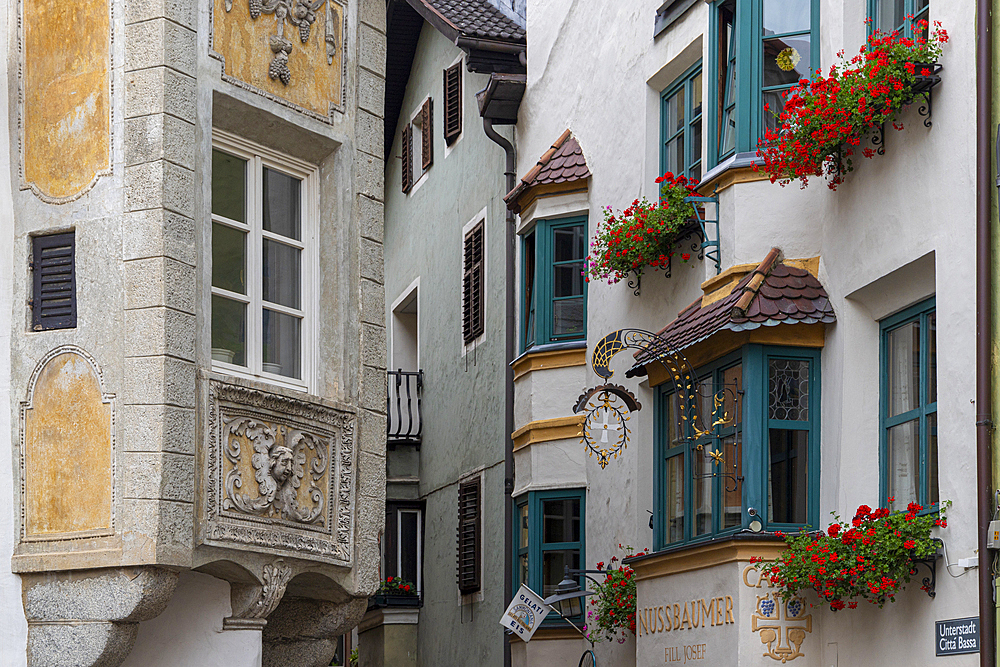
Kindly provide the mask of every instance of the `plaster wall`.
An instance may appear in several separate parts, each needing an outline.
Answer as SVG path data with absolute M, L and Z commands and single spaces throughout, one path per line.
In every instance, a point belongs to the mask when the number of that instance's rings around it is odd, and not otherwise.
M 177 587 L 166 609 L 157 617 L 140 625 L 134 649 L 121 667 L 175 667 L 179 665 L 197 665 L 205 667 L 259 667 L 261 663 L 261 632 L 257 630 L 223 630 L 222 619 L 231 615 L 230 586 L 226 581 L 196 572 L 185 572 L 180 575 Z
M 463 131 L 450 148 L 443 139 L 443 71 L 464 54 L 426 22 L 419 37 L 386 172 L 385 289 L 387 317 L 391 317 L 391 307 L 418 278 L 417 332 L 419 368 L 423 370 L 423 437 L 418 459 L 418 485 L 393 485 L 391 500 L 417 497 L 424 500 L 423 606 L 418 629 L 420 664 L 498 664 L 502 659 L 502 631 L 496 622 L 503 610 L 503 465 L 504 453 L 503 376 L 505 370 L 504 327 L 504 152 L 484 134 L 474 94 L 486 86 L 489 76 L 463 70 Z M 458 485 L 462 479 L 482 474 L 482 550 L 484 555 L 482 591 L 461 597 L 455 579 L 457 560 Z M 466 350 L 462 337 L 463 227 L 485 216 L 485 335 Z M 433 101 L 433 164 L 408 195 L 401 192 L 401 132 L 429 95 Z M 389 453 L 390 478 L 413 474 L 414 458 L 400 447 Z M 497 131 L 510 138 L 510 128 L 499 127 Z
M 823 386 L 820 516 L 852 516 L 858 504 L 878 505 L 878 319 L 906 308 L 932 292 L 937 296 L 940 496 L 954 502 L 943 538 L 948 543 L 949 563 L 974 554 L 976 546 L 974 359 L 974 94 L 974 1 L 931 3 L 931 20 L 940 20 L 952 36 L 942 58 L 945 79 L 934 91 L 933 128 L 926 128 L 914 107 L 903 113 L 904 131 L 887 130 L 886 155 L 861 161 L 835 193 L 818 180 L 802 191 L 794 184 L 784 188 L 762 181 L 737 184 L 721 191 L 719 207 L 722 267 L 759 262 L 773 245 L 789 258 L 822 257 L 818 276 L 830 295 L 839 322 L 829 327 L 822 357 Z M 640 194 L 654 199 L 659 165 L 659 100 L 669 72 L 683 70 L 677 59 L 691 63 L 691 48 L 708 29 L 708 6 L 699 2 L 658 38 L 650 37 L 656 3 L 564 0 L 533 7 L 527 21 L 533 44 L 528 59 L 528 84 L 517 129 L 519 141 L 517 174 L 522 177 L 567 126 L 580 143 L 593 176 L 589 182 L 590 230 L 594 231 L 605 205 L 621 210 Z M 840 664 L 869 664 L 873 645 L 884 661 L 920 665 L 932 659 L 933 643 L 905 640 L 905 636 L 930 636 L 934 620 L 975 615 L 976 575 L 956 566 L 945 576 L 939 563 L 938 594 L 932 602 L 914 586 L 891 609 L 821 617 L 809 640 L 814 652 L 829 643 L 837 644 Z M 587 564 L 609 559 L 618 543 L 651 547 L 647 508 L 652 510 L 652 424 L 654 391 L 622 376 L 631 359 L 615 359 L 616 381 L 635 392 L 644 409 L 633 417 L 634 437 L 623 455 L 603 470 L 587 460 Z M 658 331 L 701 294 L 700 283 L 717 272 L 709 261 L 675 262 L 671 279 L 651 272 L 643 276 L 640 297 L 624 285 L 589 284 L 587 340 L 591 348 L 606 333 L 626 326 Z M 821 2 L 821 65 L 828 66 L 840 48 L 852 54 L 864 42 L 865 1 Z M 517 396 L 518 425 L 532 419 L 539 399 Z M 615 646 L 601 646 L 601 664 L 629 661 Z M 562 388 L 562 414 L 567 416 L 580 389 L 574 384 Z M 588 367 L 584 384 L 591 387 L 600 381 Z M 708 64 L 707 39 L 700 41 L 702 63 Z M 545 405 L 559 404 L 558 396 L 546 396 Z M 532 459 L 531 479 L 540 478 Z

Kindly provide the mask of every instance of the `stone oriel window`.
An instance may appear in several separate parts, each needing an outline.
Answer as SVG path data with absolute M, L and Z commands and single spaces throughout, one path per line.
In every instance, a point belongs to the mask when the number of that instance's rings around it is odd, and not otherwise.
M 212 366 L 227 373 L 256 378 L 309 391 L 315 332 L 318 259 L 316 222 L 318 215 L 316 167 L 217 131 L 213 139 L 212 182 Z

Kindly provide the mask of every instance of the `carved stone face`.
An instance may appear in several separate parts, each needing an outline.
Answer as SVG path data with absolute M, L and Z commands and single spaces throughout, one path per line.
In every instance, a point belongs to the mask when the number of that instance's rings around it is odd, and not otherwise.
M 292 472 L 293 455 L 290 449 L 282 446 L 277 446 L 272 454 L 271 461 L 271 476 L 281 484 L 283 484 L 291 476 Z

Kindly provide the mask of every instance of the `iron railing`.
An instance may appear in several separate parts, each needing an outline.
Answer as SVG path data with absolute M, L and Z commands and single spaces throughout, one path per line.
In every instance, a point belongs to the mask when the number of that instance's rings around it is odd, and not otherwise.
M 421 442 L 422 427 L 421 399 L 423 380 L 422 371 L 404 371 L 401 369 L 387 372 L 387 446 L 393 446 L 402 444 L 419 446 Z

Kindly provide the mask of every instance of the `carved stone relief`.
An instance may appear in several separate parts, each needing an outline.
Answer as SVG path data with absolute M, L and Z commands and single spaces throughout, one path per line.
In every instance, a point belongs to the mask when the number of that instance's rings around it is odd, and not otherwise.
M 354 413 L 212 379 L 209 384 L 209 424 L 206 462 L 205 519 L 200 534 L 203 543 L 344 564 L 351 562 L 353 524 L 354 438 Z
M 263 583 L 259 585 L 233 584 L 231 588 L 231 603 L 233 615 L 224 619 L 223 628 L 237 630 L 263 628 L 267 623 L 266 619 L 278 605 L 292 576 L 292 568 L 280 558 L 271 563 L 264 565 L 261 578 Z

